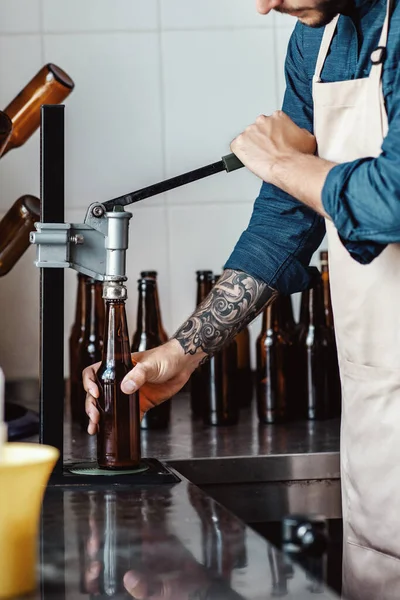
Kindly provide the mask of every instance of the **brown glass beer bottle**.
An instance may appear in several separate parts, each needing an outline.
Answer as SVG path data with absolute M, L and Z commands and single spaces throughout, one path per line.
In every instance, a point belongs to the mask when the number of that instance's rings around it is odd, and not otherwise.
M 281 308 L 282 316 L 282 321 L 283 327 L 286 333 L 291 337 L 295 335 L 296 323 L 294 317 L 293 310 L 292 297 L 289 295 L 280 295 L 279 298 Z
M 249 329 L 247 326 L 236 336 L 237 350 L 237 394 L 239 406 L 243 408 L 251 406 L 253 394 L 253 379 L 250 361 L 250 334 Z
M 257 405 L 259 421 L 268 424 L 285 422 L 289 419 L 288 408 L 288 378 L 290 374 L 291 346 L 289 338 L 284 329 L 281 299 L 279 297 L 264 309 L 262 326 L 262 330 L 257 340 Z
M 80 389 L 81 375 L 78 368 L 78 346 L 82 343 L 84 334 L 86 321 L 85 292 L 85 282 L 87 277 L 79 272 L 77 275 L 77 288 L 75 310 L 75 319 L 70 331 L 69 344 L 70 395 L 71 421 L 77 423 L 81 421 L 79 416 L 84 408 L 80 407 L 75 399 L 79 396 Z
M 328 255 L 328 251 L 321 251 L 320 254 L 321 278 L 323 290 L 324 310 L 325 318 L 325 322 L 328 327 L 333 329 L 334 325 L 333 318 L 333 313 L 331 300 L 330 283 L 329 270 Z
M 155 279 L 145 278 L 138 279 L 138 286 L 139 296 L 137 318 L 137 328 L 133 338 L 131 349 L 132 352 L 139 352 L 153 348 L 161 345 L 160 331 L 156 300 L 156 283 Z M 168 400 L 153 408 L 146 413 L 142 419 L 141 425 L 142 429 L 160 429 L 168 427 L 171 407 L 170 400 Z
M 323 291 L 325 318 L 326 325 L 332 332 L 334 348 L 334 363 L 332 367 L 333 371 L 332 378 L 334 387 L 331 396 L 332 406 L 330 407 L 330 411 L 333 417 L 339 417 L 341 413 L 341 385 L 336 340 L 334 325 L 334 321 L 331 297 L 330 284 L 329 264 L 328 257 L 328 251 L 321 251 L 320 254 L 321 276 Z
M 100 415 L 99 429 L 97 439 L 97 455 L 99 467 L 107 469 L 130 469 L 140 464 L 140 422 L 139 393 L 127 395 L 122 392 L 121 383 L 125 376 L 132 368 L 125 305 L 127 295 L 125 286 L 117 282 L 103 284 L 103 285 L 103 296 L 106 302 L 105 335 L 102 361 L 97 374 L 97 382 L 100 394 L 97 403 Z
M 203 413 L 203 419 L 205 424 L 215 426 L 233 425 L 237 423 L 239 419 L 239 408 L 236 391 L 237 355 L 237 344 L 235 339 L 220 350 L 210 357 L 208 361 L 204 364 L 206 394 Z M 213 287 L 221 276 L 215 275 L 211 280 L 211 284 Z
M 302 369 L 307 407 L 307 419 L 312 420 L 322 420 L 332 416 L 332 411 L 335 376 L 336 350 L 332 330 L 326 326 L 322 283 L 320 282 L 304 294 L 304 302 L 302 298 L 303 319 L 299 337 L 300 365 Z M 308 298 L 308 308 L 306 316 L 306 302 Z
M 0 157 L 1 157 L 6 146 L 11 136 L 12 130 L 12 124 L 11 120 L 6 113 L 0 111 Z
M 206 365 L 199 365 L 195 371 L 192 374 L 190 381 L 191 410 L 193 417 L 198 418 L 202 417 L 204 409 L 205 401 L 206 387 L 207 369 Z M 197 285 L 196 306 L 197 308 L 210 292 L 212 287 L 211 281 L 212 277 L 212 271 L 208 270 L 200 270 L 196 272 Z
M 89 421 L 85 411 L 85 393 L 82 380 L 82 371 L 87 367 L 102 360 L 104 325 L 104 303 L 102 297 L 102 284 L 89 277 L 78 275 L 78 288 L 77 309 L 76 322 L 72 329 L 70 340 L 71 388 L 71 413 L 73 422 L 80 424 L 85 430 Z M 76 340 L 77 323 L 80 323 L 78 336 Z
M 30 245 L 29 237 L 31 232 L 35 230 L 34 224 L 40 220 L 40 200 L 34 196 L 28 195 L 24 195 L 15 202 L 0 222 L 0 276 L 7 274 L 27 249 Z
M 289 343 L 287 372 L 286 377 L 287 405 L 287 416 L 289 420 L 298 420 L 301 416 L 301 403 L 299 395 L 299 364 L 298 355 L 299 351 L 298 344 L 298 340 L 297 325 L 294 318 L 293 312 L 292 297 L 289 295 L 280 295 L 278 299 L 280 306 L 282 321 L 282 328 Z
M 155 297 L 156 309 L 159 326 L 159 336 L 162 344 L 168 341 L 169 337 L 165 330 L 163 326 L 161 312 L 159 297 L 158 291 L 157 278 L 158 274 L 157 271 L 141 271 L 141 278 L 145 278 L 154 279 L 155 283 Z
M 38 128 L 40 124 L 40 106 L 46 104 L 60 104 L 70 94 L 74 87 L 74 83 L 70 77 L 59 67 L 51 63 L 44 66 L 20 92 L 4 110 L 12 122 L 13 128 L 11 136 L 4 150 L 4 154 L 12 149 L 23 145 Z

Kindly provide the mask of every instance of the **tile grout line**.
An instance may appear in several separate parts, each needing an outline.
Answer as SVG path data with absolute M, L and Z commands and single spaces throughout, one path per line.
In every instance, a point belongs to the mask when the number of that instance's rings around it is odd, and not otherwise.
M 274 25 L 262 26 L 242 26 L 238 25 L 229 27 L 225 26 L 195 27 L 173 28 L 162 28 L 163 33 L 209 33 L 226 32 L 249 31 L 259 31 L 264 30 L 269 31 L 273 31 Z M 41 32 L 45 35 L 58 35 L 62 36 L 69 35 L 87 35 L 106 34 L 110 35 L 117 34 L 139 34 L 158 33 L 159 28 L 127 29 L 118 29 L 112 30 L 108 29 L 88 30 L 81 30 L 77 31 L 72 29 L 70 30 L 44 30 L 44 23 L 42 23 Z M 16 37 L 20 36 L 33 35 L 38 32 L 30 31 L 23 31 L 9 32 L 0 30 L 0 34 L 7 37 Z M 279 26 L 279 28 L 284 29 L 291 28 L 288 26 Z

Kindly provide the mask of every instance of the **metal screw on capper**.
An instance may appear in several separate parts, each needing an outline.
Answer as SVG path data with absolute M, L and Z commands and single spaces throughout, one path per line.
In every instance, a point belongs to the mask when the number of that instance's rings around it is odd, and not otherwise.
M 97 205 L 92 208 L 92 212 L 93 216 L 97 218 L 101 218 L 105 213 L 105 210 L 103 206 L 101 205 Z
M 75 234 L 70 237 L 70 242 L 77 245 L 82 245 L 84 242 L 84 236 L 81 234 Z

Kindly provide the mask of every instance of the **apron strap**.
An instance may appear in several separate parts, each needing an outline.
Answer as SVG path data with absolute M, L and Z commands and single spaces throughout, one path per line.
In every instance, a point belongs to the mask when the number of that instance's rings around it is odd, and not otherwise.
M 381 79 L 382 76 L 383 66 L 386 56 L 386 51 L 388 40 L 390 21 L 392 10 L 393 4 L 393 0 L 387 0 L 387 7 L 386 16 L 380 38 L 378 46 L 371 54 L 372 67 L 371 68 L 370 77 L 376 79 Z
M 321 81 L 321 74 L 333 39 L 337 26 L 340 15 L 337 15 L 325 28 L 319 52 L 317 60 L 315 72 L 314 77 L 314 81 L 319 82 Z
M 371 70 L 370 77 L 380 79 L 382 75 L 383 63 L 385 59 L 389 32 L 390 20 L 393 4 L 393 0 L 387 0 L 387 5 L 386 16 L 378 46 L 371 55 L 372 66 Z M 314 77 L 314 82 L 321 83 L 321 75 L 337 26 L 340 15 L 337 15 L 325 28 L 318 56 L 316 66 Z

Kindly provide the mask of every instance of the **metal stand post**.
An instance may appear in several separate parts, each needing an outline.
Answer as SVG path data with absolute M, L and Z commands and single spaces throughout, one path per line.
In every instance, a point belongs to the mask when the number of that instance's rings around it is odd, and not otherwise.
M 40 436 L 40 442 L 54 446 L 60 451 L 60 458 L 53 473 L 61 473 L 63 466 L 64 387 L 64 270 L 60 268 L 40 268 Z M 41 194 L 41 223 L 64 223 L 64 105 L 47 105 L 41 107 L 41 156 L 40 160 Z

